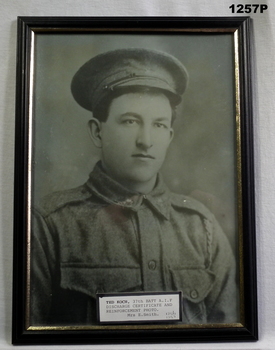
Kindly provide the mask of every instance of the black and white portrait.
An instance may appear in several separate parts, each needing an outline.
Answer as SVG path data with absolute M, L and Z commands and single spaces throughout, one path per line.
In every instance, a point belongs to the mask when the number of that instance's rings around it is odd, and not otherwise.
M 237 221 L 237 180 L 234 53 L 231 35 L 207 34 L 178 35 L 96 34 L 75 34 L 37 35 L 35 49 L 33 104 L 33 161 L 30 275 L 30 324 L 36 326 L 97 325 L 96 294 L 101 293 L 166 292 L 182 291 L 182 324 L 227 324 L 240 322 L 238 282 L 239 276 Z

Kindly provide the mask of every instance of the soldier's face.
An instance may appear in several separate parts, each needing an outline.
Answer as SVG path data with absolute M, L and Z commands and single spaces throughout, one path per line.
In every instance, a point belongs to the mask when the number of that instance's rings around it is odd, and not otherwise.
M 164 94 L 132 93 L 127 93 L 116 98 L 112 101 L 109 110 L 108 119 L 104 122 L 100 123 L 100 134 L 102 153 L 102 164 L 108 174 L 123 185 L 132 189 L 144 188 L 144 192 L 151 190 L 155 184 L 156 176 L 164 161 L 168 147 L 173 137 L 173 131 L 171 127 L 172 111 L 169 100 Z

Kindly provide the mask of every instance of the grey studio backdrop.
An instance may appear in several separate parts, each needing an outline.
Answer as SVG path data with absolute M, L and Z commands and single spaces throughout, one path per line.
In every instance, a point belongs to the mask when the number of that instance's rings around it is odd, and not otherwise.
M 234 78 L 234 52 L 232 35 L 207 34 L 159 35 L 114 34 L 54 35 L 41 34 L 37 36 L 35 55 L 34 88 L 33 189 L 34 201 L 36 205 L 44 195 L 52 192 L 75 187 L 84 183 L 99 157 L 98 151 L 93 145 L 89 136 L 87 123 L 91 116 L 91 112 L 85 110 L 74 101 L 70 91 L 71 79 L 80 66 L 92 57 L 103 52 L 120 48 L 136 47 L 153 49 L 170 53 L 183 62 L 189 73 L 189 84 L 182 103 L 177 110 L 177 118 L 173 125 L 175 134 L 162 169 L 162 173 L 166 183 L 173 192 L 189 195 L 201 201 L 213 211 L 227 235 L 235 252 L 237 243 L 236 220 L 236 155 L 235 144 L 236 134 L 235 123 Z

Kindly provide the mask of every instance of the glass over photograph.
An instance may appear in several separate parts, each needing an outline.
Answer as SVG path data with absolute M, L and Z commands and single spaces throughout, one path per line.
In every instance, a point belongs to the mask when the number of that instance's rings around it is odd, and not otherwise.
M 28 326 L 99 326 L 97 295 L 117 293 L 126 303 L 110 303 L 109 313 L 128 316 L 125 325 L 135 321 L 138 315 L 150 314 L 152 322 L 157 321 L 160 303 L 156 293 L 181 292 L 180 308 L 183 318 L 175 323 L 183 327 L 187 325 L 237 324 L 241 321 L 238 207 L 237 117 L 236 102 L 234 37 L 232 33 L 133 34 L 97 33 L 48 35 L 38 33 L 35 38 L 33 67 L 32 150 L 31 230 L 29 267 Z M 149 296 L 145 306 L 137 300 L 129 306 L 129 296 L 144 292 Z

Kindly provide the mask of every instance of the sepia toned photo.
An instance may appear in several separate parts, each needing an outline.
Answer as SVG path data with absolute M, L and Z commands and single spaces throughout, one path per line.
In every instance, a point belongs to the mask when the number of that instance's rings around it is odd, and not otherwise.
M 238 38 L 233 31 L 139 31 L 138 32 L 101 30 L 66 32 L 37 31 L 31 40 L 29 88 L 31 99 L 29 106 L 29 196 L 27 259 L 26 320 L 27 329 L 35 331 L 80 329 L 101 330 L 102 305 L 98 298 L 107 298 L 105 323 L 119 323 L 119 327 L 157 327 L 159 319 L 172 329 L 207 328 L 242 328 L 244 323 L 243 233 L 241 153 L 240 62 L 238 51 Z M 163 317 L 159 310 L 165 306 Z M 174 317 L 176 309 L 180 316 Z

